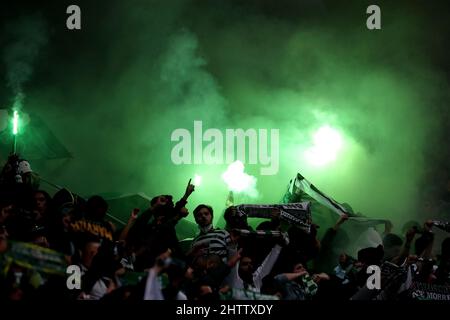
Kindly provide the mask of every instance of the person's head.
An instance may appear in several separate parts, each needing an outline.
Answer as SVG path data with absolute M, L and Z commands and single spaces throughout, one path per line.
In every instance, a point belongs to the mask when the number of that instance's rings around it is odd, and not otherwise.
M 358 254 L 358 261 L 362 263 L 364 266 L 375 265 L 380 265 L 382 259 L 384 255 L 384 251 L 382 245 L 377 246 L 379 247 L 373 248 L 375 247 L 370 247 L 359 250 L 357 256 Z
M 171 195 L 160 195 L 151 199 L 150 206 L 153 209 L 164 206 L 169 205 L 173 206 L 173 199 Z
M 40 183 L 38 175 L 33 172 L 32 170 L 29 162 L 23 159 L 22 159 L 18 161 L 18 167 L 17 172 L 21 177 L 22 182 L 27 185 L 31 186 L 36 191 L 39 187 L 39 183 Z
M 396 257 L 400 255 L 403 242 L 403 240 L 398 236 L 394 234 L 391 233 L 386 235 L 383 239 L 384 255 L 385 260 L 389 260 Z
M 73 194 L 68 190 L 64 188 L 56 192 L 53 197 L 52 201 L 55 208 L 55 209 L 59 210 L 63 207 L 68 206 L 70 205 L 74 207 L 76 203 L 75 196 L 74 194 Z
M 295 264 L 294 265 L 292 269 L 292 272 L 295 273 L 299 273 L 305 271 L 306 271 L 306 270 L 303 263 L 300 262 Z
M 431 243 L 433 239 L 427 236 L 423 235 L 421 236 L 415 240 L 415 254 L 419 256 L 420 255 L 422 254 Z
M 96 220 L 103 220 L 105 217 L 108 209 L 108 205 L 107 202 L 100 196 L 96 195 L 89 198 L 86 204 L 86 212 L 88 217 L 93 219 Z
M 199 227 L 206 227 L 212 224 L 213 218 L 213 211 L 212 207 L 204 204 L 201 204 L 195 208 L 194 211 L 194 216 L 195 220 Z
M 205 274 L 207 267 L 207 256 L 203 255 L 200 255 L 194 259 L 191 266 L 193 270 L 193 272 L 196 277 L 200 277 Z
M 23 176 L 26 174 L 33 172 L 31 168 L 31 166 L 29 162 L 23 159 L 19 159 L 21 160 L 18 160 L 18 169 L 17 169 L 19 174 Z
M 247 217 L 246 215 L 240 216 L 242 215 L 239 215 L 235 207 L 231 206 L 226 209 L 224 214 L 224 218 L 226 222 L 226 228 L 227 230 L 236 229 L 246 229 L 248 228 Z
M 68 231 L 70 228 L 71 223 L 75 220 L 75 210 L 73 206 L 74 205 L 68 204 L 59 209 L 56 216 L 55 217 L 55 221 L 54 221 L 58 227 L 62 228 L 62 230 Z
M 254 269 L 253 261 L 251 257 L 246 255 L 241 258 L 241 259 L 239 263 L 239 275 L 242 279 L 244 281 L 248 283 L 251 283 L 252 281 Z
M 312 259 L 316 257 L 319 251 L 319 243 L 316 238 L 312 233 L 308 234 L 303 230 L 292 225 L 288 230 L 289 238 L 290 242 L 289 246 L 293 251 L 296 256 L 302 259 L 307 260 Z
M 19 155 L 15 154 L 11 154 L 2 170 L 2 180 L 7 183 L 27 183 L 31 182 L 31 178 L 32 170 L 30 165 L 28 161 L 21 159 Z
M 82 251 L 81 260 L 83 264 L 86 268 L 90 268 L 92 264 L 92 262 L 94 258 L 97 254 L 100 247 L 100 242 L 96 241 L 88 241 L 84 246 Z
M 340 253 L 338 258 L 338 262 L 340 266 L 346 268 L 344 267 L 348 266 L 350 258 L 346 253 L 342 252 L 343 253 Z
M 158 224 L 162 223 L 167 219 L 171 218 L 173 213 L 174 213 L 174 206 L 173 202 L 172 197 L 171 195 L 159 195 L 161 196 L 154 197 L 151 201 L 151 205 L 150 209 L 153 213 L 154 217 L 156 218 L 155 222 Z
M 206 268 L 207 270 L 214 269 L 218 267 L 223 263 L 222 259 L 218 255 L 214 254 L 211 254 L 207 256 L 206 261 Z
M 172 258 L 170 264 L 165 271 L 169 278 L 169 279 L 171 286 L 176 287 L 178 287 L 187 279 L 185 278 L 188 268 L 187 264 L 182 260 L 176 258 Z

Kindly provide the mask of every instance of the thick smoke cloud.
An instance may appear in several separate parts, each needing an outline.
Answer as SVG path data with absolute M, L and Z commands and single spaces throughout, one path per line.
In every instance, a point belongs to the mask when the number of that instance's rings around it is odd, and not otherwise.
M 46 22 L 42 15 L 36 14 L 24 16 L 5 25 L 5 31 L 3 35 L 6 39 L 6 43 L 3 49 L 3 60 L 6 70 L 6 80 L 8 87 L 13 91 L 13 104 L 15 108 L 20 108 L 25 97 L 23 90 L 23 86 L 29 81 L 33 74 L 35 61 L 39 54 L 42 48 L 48 41 L 48 32 Z
M 151 195 L 170 192 L 180 196 L 188 179 L 196 173 L 203 175 L 202 185 L 191 198 L 190 209 L 200 202 L 212 204 L 220 212 L 228 192 L 220 177 L 228 165 L 209 165 L 175 166 L 170 159 L 172 131 L 178 128 L 192 129 L 194 120 L 202 120 L 205 127 L 280 129 L 280 172 L 273 176 L 258 176 L 258 165 L 245 165 L 250 174 L 258 177 L 258 202 L 267 203 L 280 201 L 289 180 L 299 171 L 323 190 L 342 202 L 350 203 L 355 210 L 370 216 L 406 220 L 418 215 L 425 200 L 431 164 L 427 160 L 431 145 L 442 150 L 440 137 L 443 131 L 436 105 L 448 100 L 448 81 L 431 60 L 429 52 L 435 45 L 428 37 L 432 30 L 430 19 L 413 10 L 404 12 L 403 6 L 387 5 L 383 6 L 383 30 L 370 33 L 365 27 L 365 5 L 356 1 L 353 9 L 340 8 L 327 1 L 285 2 L 287 9 L 270 2 L 234 1 L 213 4 L 207 1 L 186 1 L 163 3 L 138 1 L 136 6 L 114 3 L 99 22 L 88 21 L 77 46 L 79 51 L 69 58 L 58 58 L 52 68 L 64 68 L 64 72 L 53 70 L 53 78 L 34 84 L 29 93 L 30 106 L 41 111 L 69 149 L 74 153 L 75 159 L 59 164 L 40 164 L 40 172 L 83 194 L 102 192 L 145 192 Z M 311 134 L 325 123 L 342 131 L 345 145 L 336 162 L 326 167 L 316 168 L 307 163 L 303 155 L 311 143 Z

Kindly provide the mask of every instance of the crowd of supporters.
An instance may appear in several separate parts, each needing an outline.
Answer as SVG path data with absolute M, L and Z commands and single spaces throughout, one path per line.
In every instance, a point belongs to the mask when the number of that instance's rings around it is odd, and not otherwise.
M 107 218 L 108 202 L 99 195 L 84 199 L 66 189 L 62 189 L 51 195 L 39 188 L 39 182 L 27 161 L 12 155 L 3 168 L 0 179 L 0 300 L 134 300 L 192 300 L 207 301 L 232 300 L 450 300 L 450 238 L 445 236 L 441 244 L 436 244 L 436 233 L 448 233 L 448 225 L 429 220 L 419 223 L 405 223 L 402 234 L 392 233 L 393 225 L 387 220 L 383 232 L 366 226 L 353 235 L 343 229 L 349 217 L 344 214 L 319 238 L 314 218 L 308 231 L 282 222 L 279 210 L 274 209 L 269 219 L 252 228 L 246 216 L 238 214 L 235 206 L 213 209 L 207 201 L 193 209 L 192 214 L 198 227 L 198 234 L 188 244 L 177 236 L 176 227 L 180 220 L 189 216 L 188 199 L 196 188 L 189 182 L 182 197 L 175 203 L 171 195 L 155 196 L 144 211 L 130 207 L 129 219 L 125 226 L 117 226 Z M 217 212 L 225 217 L 226 225 L 223 229 L 214 227 L 213 222 Z M 350 251 L 349 247 L 358 247 L 357 251 Z

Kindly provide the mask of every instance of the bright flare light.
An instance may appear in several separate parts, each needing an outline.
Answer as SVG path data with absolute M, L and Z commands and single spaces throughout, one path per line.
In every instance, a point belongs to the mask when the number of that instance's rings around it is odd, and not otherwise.
M 222 178 L 227 185 L 229 190 L 235 192 L 247 192 L 254 189 L 256 184 L 256 178 L 252 176 L 245 173 L 244 170 L 244 164 L 239 160 L 230 164 L 226 171 L 222 174 Z
M 314 145 L 305 152 L 306 159 L 313 165 L 318 166 L 323 166 L 334 161 L 336 158 L 339 151 L 342 147 L 342 138 L 339 132 L 327 125 L 321 127 L 314 133 L 313 137 L 313 141 Z
M 193 185 L 197 187 L 200 186 L 200 185 L 202 181 L 202 177 L 200 175 L 196 174 L 195 174 L 193 182 Z
M 19 117 L 17 110 L 15 110 L 13 114 L 13 135 L 17 135 L 18 131 L 18 127 Z

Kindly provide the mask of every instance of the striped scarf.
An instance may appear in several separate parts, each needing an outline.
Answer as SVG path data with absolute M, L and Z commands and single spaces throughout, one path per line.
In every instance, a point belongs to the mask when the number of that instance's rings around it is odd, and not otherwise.
M 231 242 L 230 234 L 225 230 L 216 229 L 212 229 L 207 232 L 199 234 L 197 237 L 195 237 L 192 243 L 192 247 L 204 247 L 203 254 L 215 254 L 219 256 L 223 259 L 226 259 L 228 256 L 228 248 Z
M 233 231 L 241 236 L 248 237 L 256 238 L 275 239 L 280 239 L 287 236 L 287 233 L 281 232 L 282 231 L 264 230 L 259 230 L 253 231 L 255 230 L 239 229 L 233 229 Z
M 450 233 L 450 222 L 446 222 L 437 220 L 434 220 L 433 223 L 433 225 L 442 230 Z
M 300 281 L 301 280 L 304 291 L 306 296 L 310 298 L 316 294 L 318 290 L 318 286 L 311 276 L 310 275 L 306 275 L 302 277 L 301 277 Z
M 298 227 L 309 233 L 312 221 L 309 202 L 302 202 L 298 203 L 283 204 L 265 205 L 256 205 L 242 204 L 235 207 L 237 213 L 241 216 L 245 215 L 249 217 L 264 218 L 270 219 L 274 216 L 274 212 L 278 212 L 280 213 L 279 217 L 280 219 Z

